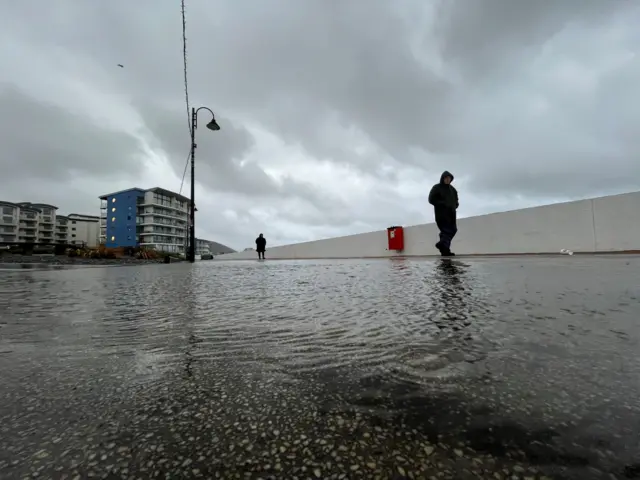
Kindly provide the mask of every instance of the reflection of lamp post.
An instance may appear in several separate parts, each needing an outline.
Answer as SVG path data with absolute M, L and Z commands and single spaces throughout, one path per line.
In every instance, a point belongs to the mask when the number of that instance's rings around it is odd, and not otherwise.
M 205 126 L 214 132 L 220 130 L 220 126 L 216 122 L 214 113 L 208 107 L 199 107 L 198 109 L 192 108 L 191 131 L 191 195 L 190 214 L 191 218 L 190 222 L 189 239 L 189 250 L 187 258 L 191 263 L 195 262 L 195 178 L 195 151 L 196 147 L 195 138 L 195 131 L 197 127 L 197 114 L 199 110 L 204 109 L 210 112 L 212 116 L 212 120 Z

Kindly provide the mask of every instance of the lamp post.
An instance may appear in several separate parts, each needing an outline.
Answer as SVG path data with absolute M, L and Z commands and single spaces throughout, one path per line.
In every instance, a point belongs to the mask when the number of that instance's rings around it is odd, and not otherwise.
M 196 247 L 195 242 L 195 161 L 195 150 L 197 146 L 195 142 L 195 132 L 197 128 L 197 115 L 200 110 L 203 109 L 207 110 L 212 115 L 212 119 L 206 126 L 209 130 L 216 131 L 220 130 L 220 126 L 216 122 L 214 113 L 208 107 L 200 107 L 197 109 L 192 107 L 191 130 L 191 185 L 190 221 L 189 238 L 189 244 L 188 259 L 191 263 L 195 262 L 195 251 Z

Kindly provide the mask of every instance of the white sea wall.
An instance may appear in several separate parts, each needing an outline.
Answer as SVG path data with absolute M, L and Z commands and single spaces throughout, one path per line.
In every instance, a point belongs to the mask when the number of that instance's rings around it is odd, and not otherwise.
M 577 253 L 640 251 L 640 192 L 629 193 L 478 216 L 458 220 L 458 231 L 451 248 L 457 255 L 472 254 L 530 254 L 559 253 L 563 248 Z M 440 255 L 435 246 L 438 236 L 438 229 L 434 223 L 406 227 L 404 228 L 405 248 L 403 252 L 388 251 L 386 230 L 267 248 L 266 259 L 374 258 L 379 257 Z M 254 250 L 216 256 L 217 260 L 257 259 L 257 254 Z

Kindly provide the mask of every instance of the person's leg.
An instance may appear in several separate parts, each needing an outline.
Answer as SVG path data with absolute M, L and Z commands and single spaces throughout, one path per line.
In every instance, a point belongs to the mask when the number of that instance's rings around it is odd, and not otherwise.
M 438 247 L 440 251 L 443 256 L 448 256 L 455 255 L 450 251 L 451 246 L 451 242 L 453 238 L 457 232 L 457 229 L 454 223 L 444 222 L 440 222 L 439 226 L 440 230 L 440 240 L 436 246 Z
M 456 235 L 458 231 L 456 222 L 454 220 L 449 227 L 450 238 L 449 243 L 449 254 L 451 255 L 455 255 L 451 250 L 451 243 L 453 239 Z
M 444 247 L 444 242 L 443 244 L 444 236 L 443 232 L 444 228 L 444 225 L 442 221 L 437 220 L 436 223 L 439 230 L 439 240 L 435 245 L 435 246 L 442 254 L 442 250 Z

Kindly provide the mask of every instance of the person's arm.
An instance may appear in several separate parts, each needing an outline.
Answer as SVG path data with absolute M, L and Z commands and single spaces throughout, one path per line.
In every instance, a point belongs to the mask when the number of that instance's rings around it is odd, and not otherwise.
M 439 202 L 440 204 L 438 185 L 434 185 L 436 186 L 433 186 L 430 192 L 428 197 L 428 201 L 431 205 L 436 206 Z
M 456 189 L 454 188 L 456 203 L 456 209 L 458 209 L 459 205 L 458 193 Z

